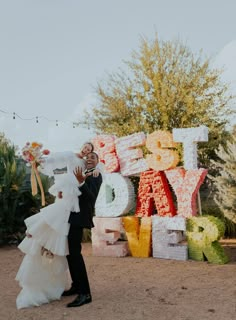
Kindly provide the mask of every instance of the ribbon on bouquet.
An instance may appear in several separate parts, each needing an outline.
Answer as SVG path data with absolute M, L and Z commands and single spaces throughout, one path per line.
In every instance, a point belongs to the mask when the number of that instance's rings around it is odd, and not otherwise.
M 45 197 L 42 183 L 37 167 L 35 162 L 33 162 L 31 168 L 31 181 L 32 195 L 35 196 L 38 192 L 38 188 L 37 184 L 38 184 L 41 192 L 41 200 L 42 206 L 45 206 Z

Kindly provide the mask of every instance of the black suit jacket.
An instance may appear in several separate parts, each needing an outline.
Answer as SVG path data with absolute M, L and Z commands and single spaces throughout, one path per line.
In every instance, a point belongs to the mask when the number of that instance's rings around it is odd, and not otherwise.
M 80 212 L 71 212 L 70 214 L 69 221 L 67 221 L 71 224 L 76 225 L 83 228 L 87 228 L 89 229 L 93 227 L 94 227 L 93 221 L 94 211 L 96 199 L 98 195 L 100 187 L 102 183 L 102 177 L 100 173 L 98 177 L 93 177 L 93 175 L 87 177 L 84 184 L 79 188 L 82 194 L 79 196 L 79 200 Z

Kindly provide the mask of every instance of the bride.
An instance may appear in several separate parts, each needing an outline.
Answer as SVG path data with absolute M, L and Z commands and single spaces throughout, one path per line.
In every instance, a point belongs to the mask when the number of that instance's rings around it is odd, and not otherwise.
M 93 150 L 93 146 L 90 142 L 84 144 L 79 154 L 71 152 L 61 152 L 53 154 L 45 159 L 43 166 L 39 169 L 43 173 L 52 176 L 55 169 L 67 167 L 67 173 L 54 175 L 55 183 L 48 191 L 56 197 L 54 203 L 40 210 L 40 212 L 26 219 L 25 222 L 27 228 L 25 237 L 18 247 L 25 255 L 16 276 L 16 279 L 22 288 L 16 300 L 16 304 L 18 309 L 40 305 L 51 301 L 60 299 L 61 295 L 70 283 L 70 279 L 66 255 L 68 255 L 68 250 L 67 237 L 69 229 L 68 219 L 71 211 L 80 212 L 78 198 L 81 193 L 78 187 L 78 183 L 73 173 L 74 169 L 79 166 L 85 169 L 85 162 L 84 157 Z M 59 195 L 63 192 L 63 198 Z

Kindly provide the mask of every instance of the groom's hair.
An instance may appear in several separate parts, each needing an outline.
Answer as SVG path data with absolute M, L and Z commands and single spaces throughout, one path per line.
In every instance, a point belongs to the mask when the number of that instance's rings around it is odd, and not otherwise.
M 89 152 L 95 155 L 98 162 L 99 162 L 99 157 L 97 153 L 93 151 L 91 152 Z

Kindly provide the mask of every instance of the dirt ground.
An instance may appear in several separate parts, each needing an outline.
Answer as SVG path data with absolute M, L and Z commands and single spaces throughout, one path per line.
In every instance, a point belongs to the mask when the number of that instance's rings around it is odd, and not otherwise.
M 15 304 L 15 300 L 20 288 L 14 279 L 23 257 L 22 253 L 15 247 L 8 247 L 0 248 L 0 320 L 75 320 L 79 319 L 86 320 L 139 320 L 143 319 L 152 320 L 229 320 L 236 319 L 236 239 L 223 241 L 222 244 L 230 258 L 230 262 L 224 265 L 210 264 L 206 262 L 169 260 L 153 258 L 140 258 L 126 257 L 120 258 L 92 256 L 91 243 L 83 243 L 83 252 L 89 276 L 93 299 L 93 303 L 77 308 L 66 308 L 66 304 L 71 301 L 74 297 L 64 297 L 59 301 L 33 308 L 17 310 Z

